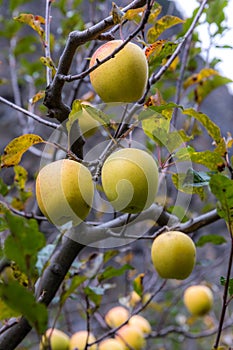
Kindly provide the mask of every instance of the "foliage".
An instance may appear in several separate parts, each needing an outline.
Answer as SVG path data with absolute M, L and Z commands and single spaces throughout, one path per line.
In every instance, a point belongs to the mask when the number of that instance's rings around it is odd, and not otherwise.
M 50 325 L 68 329 L 71 336 L 78 324 L 72 325 L 66 311 L 69 307 L 82 326 L 91 331 L 96 330 L 97 344 L 103 338 L 114 336 L 117 329 L 109 330 L 104 321 L 104 314 L 111 304 L 122 304 L 133 314 L 144 313 L 151 324 L 153 331 L 147 338 L 149 348 L 187 349 L 186 338 L 193 338 L 193 344 L 200 349 L 220 349 L 220 344 L 227 346 L 227 331 L 223 332 L 223 320 L 226 327 L 232 324 L 231 307 L 233 281 L 230 276 L 233 250 L 229 253 L 226 246 L 233 245 L 233 158 L 231 154 L 233 142 L 230 132 L 223 134 L 224 114 L 214 117 L 202 112 L 203 102 L 215 104 L 211 93 L 233 81 L 218 72 L 218 56 L 210 62 L 208 53 L 201 57 L 202 43 L 196 28 L 207 23 L 210 38 L 208 52 L 219 45 L 219 38 L 228 30 L 226 19 L 227 0 L 204 1 L 189 18 L 164 13 L 161 3 L 148 1 L 133 9 L 130 3 L 126 10 L 113 2 L 111 11 L 107 10 L 108 1 L 89 1 L 89 13 L 86 9 L 87 4 L 81 0 L 48 0 L 46 8 L 34 2 L 35 13 L 30 13 L 27 0 L 19 0 L 0 5 L 8 15 L 0 17 L 0 38 L 6 45 L 3 54 L 11 72 L 6 78 L 0 78 L 1 87 L 10 89 L 9 80 L 13 87 L 11 92 L 14 103 L 0 97 L 0 102 L 7 104 L 13 111 L 13 120 L 7 143 L 1 146 L 0 199 L 0 304 L 2 327 L 0 334 L 0 350 L 7 324 L 14 337 L 15 327 L 10 324 L 13 317 L 21 326 L 23 316 L 40 337 Z M 58 229 L 39 213 L 34 193 L 35 179 L 41 166 L 63 156 L 82 163 L 89 168 L 96 184 L 97 196 L 89 217 L 77 227 L 66 226 Z M 151 153 L 157 161 L 160 172 L 160 189 L 155 203 L 147 210 L 137 215 L 130 215 L 114 212 L 104 197 L 101 182 L 101 169 L 106 158 L 118 147 L 132 147 L 136 144 Z M 89 60 L 100 41 L 118 38 L 137 42 L 143 49 L 149 65 L 148 88 L 140 100 L 130 104 L 102 104 L 89 83 Z M 152 240 L 162 232 L 175 229 L 191 235 L 200 253 L 192 278 L 181 282 L 160 279 L 154 270 L 149 256 Z M 211 314 L 200 319 L 189 317 L 182 302 L 184 287 L 195 282 L 209 285 L 215 293 L 216 303 Z M 89 126 L 88 135 L 82 131 L 82 114 L 98 122 L 98 127 Z M 45 116 L 58 119 L 49 134 Z M 208 226 L 221 218 L 225 225 Z M 24 347 L 31 350 L 26 338 Z M 17 133 L 11 132 L 17 123 Z M 223 304 L 218 294 L 223 294 Z M 223 42 L 222 48 L 229 49 Z M 224 256 L 220 262 L 219 253 Z

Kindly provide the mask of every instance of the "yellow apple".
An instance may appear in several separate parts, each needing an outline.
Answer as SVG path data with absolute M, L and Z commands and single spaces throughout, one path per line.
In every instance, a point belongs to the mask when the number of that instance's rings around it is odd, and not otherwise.
M 162 234 L 156 237 L 152 245 L 151 252 L 152 261 L 156 270 L 161 277 L 167 279 L 175 279 L 182 280 L 187 278 L 191 273 L 194 267 L 196 259 L 196 249 L 194 244 L 191 238 L 187 235 L 181 232 L 177 231 L 171 231 Z
M 132 325 L 126 324 L 117 331 L 116 335 L 116 339 L 124 345 L 124 350 L 131 350 L 132 347 L 135 350 L 140 350 L 144 348 L 146 343 L 144 336 L 142 332 L 139 328 Z
M 136 44 L 128 42 L 125 47 L 112 58 L 98 67 L 90 73 L 90 77 L 91 83 L 94 89 L 104 102 L 134 102 L 141 98 L 145 90 L 148 77 L 148 65 L 146 57 L 143 50 Z M 98 48 L 91 58 L 90 63 L 90 68 L 95 64 L 111 54 L 114 50 L 122 44 L 122 40 L 113 40 L 104 44 Z
M 213 305 L 213 294 L 210 288 L 206 286 L 202 285 L 194 285 L 187 288 L 184 293 L 183 300 L 186 307 L 191 314 L 195 316 L 202 316 L 209 312 L 211 309 Z
M 96 340 L 95 336 L 91 333 L 89 333 L 85 330 L 81 330 L 83 331 L 79 331 L 73 334 L 70 339 L 70 345 L 69 350 L 82 350 L 86 349 L 86 344 L 95 342 Z M 91 345 L 93 346 L 88 347 L 88 350 L 97 350 L 97 345 L 95 344 Z
M 155 199 L 158 187 L 158 168 L 156 163 L 152 156 L 146 152 L 146 151 L 134 148 L 124 148 L 113 153 L 105 160 L 102 170 L 102 183 L 103 189 L 107 198 L 111 203 L 115 210 L 127 213 L 138 213 L 151 206 Z
M 48 344 L 49 346 L 50 344 L 51 350 L 69 350 L 69 345 L 70 339 L 68 335 L 62 331 L 61 330 L 49 328 L 46 332 L 42 337 L 40 345 L 40 350 L 43 350 L 48 348 Z
M 129 323 L 129 325 L 132 325 L 140 329 L 144 335 L 150 334 L 151 332 L 151 326 L 147 319 L 140 315 L 134 315 L 130 318 Z
M 100 342 L 98 349 L 99 350 L 124 350 L 124 346 L 116 339 L 111 338 L 104 340 Z
M 108 326 L 112 328 L 118 327 L 119 326 L 128 320 L 128 319 L 130 315 L 128 310 L 122 306 L 117 306 L 115 307 L 114 307 L 109 310 L 108 311 L 105 316 L 105 321 Z
M 90 171 L 83 165 L 75 161 L 66 159 L 62 159 L 51 163 L 45 166 L 40 170 L 36 180 L 36 196 L 39 208 L 44 215 L 53 223 L 58 226 L 63 225 L 68 222 L 71 222 L 76 225 L 83 221 L 87 216 L 90 210 L 93 201 L 94 187 Z

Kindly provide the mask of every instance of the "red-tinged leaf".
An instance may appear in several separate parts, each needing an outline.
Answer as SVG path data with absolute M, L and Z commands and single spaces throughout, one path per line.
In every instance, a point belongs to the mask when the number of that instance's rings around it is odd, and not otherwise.
M 44 142 L 44 141 L 40 136 L 33 134 L 25 134 L 14 139 L 5 147 L 3 155 L 1 157 L 1 167 L 8 167 L 16 165 L 18 165 L 21 160 L 23 154 L 32 146 L 36 144 Z
M 148 42 L 153 42 L 158 39 L 161 34 L 166 30 L 170 28 L 175 25 L 180 24 L 185 22 L 184 20 L 178 17 L 169 15 L 166 15 L 156 21 L 155 25 L 148 30 L 147 34 L 147 38 Z
M 45 25 L 45 19 L 41 16 L 35 15 L 35 16 L 32 14 L 22 13 L 18 16 L 13 18 L 15 19 L 13 20 L 19 21 L 17 22 L 23 23 L 28 25 L 39 34 L 40 37 L 43 37 L 44 33 L 44 29 L 41 26 L 41 24 Z
M 145 51 L 145 54 L 147 58 L 152 54 L 158 55 L 161 51 L 163 49 L 164 43 L 167 41 L 165 40 L 159 40 L 155 42 L 148 46 Z

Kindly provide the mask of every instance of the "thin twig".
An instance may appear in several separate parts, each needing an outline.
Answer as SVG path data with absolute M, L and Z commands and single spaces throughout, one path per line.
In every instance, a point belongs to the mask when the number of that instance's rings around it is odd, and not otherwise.
M 51 13 L 51 9 L 52 1 L 50 0 L 46 0 L 45 17 L 45 56 L 47 59 L 51 59 L 50 44 L 50 25 Z M 52 73 L 51 69 L 47 66 L 46 67 L 46 76 L 47 86 L 49 85 L 52 79 Z
M 29 117 L 46 126 L 51 127 L 55 129 L 59 128 L 60 125 L 59 124 L 48 121 L 45 120 L 33 113 L 32 113 L 25 109 L 19 106 L 14 103 L 9 101 L 6 99 L 0 96 L 0 102 L 1 102 L 20 112 Z
M 151 86 L 157 82 L 163 75 L 167 70 L 171 64 L 180 53 L 186 43 L 187 39 L 192 35 L 196 25 L 198 22 L 206 5 L 208 2 L 208 0 L 203 0 L 197 13 L 193 21 L 188 30 L 184 36 L 182 41 L 180 42 L 171 56 L 167 61 L 160 69 L 158 72 L 153 74 L 149 80 L 147 88 L 143 96 L 138 102 L 139 104 L 143 104 L 149 91 Z

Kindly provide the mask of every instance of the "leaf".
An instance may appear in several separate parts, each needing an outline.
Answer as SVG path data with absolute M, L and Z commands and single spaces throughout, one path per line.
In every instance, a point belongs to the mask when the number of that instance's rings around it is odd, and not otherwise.
M 113 21 L 114 24 L 118 24 L 122 22 L 124 16 L 124 12 L 122 11 L 121 10 L 115 3 L 116 2 L 112 2 L 112 9 L 110 13 L 112 15 Z
M 185 173 L 178 173 L 172 175 L 172 179 L 173 183 L 178 190 L 185 193 L 190 194 L 195 194 L 199 195 L 200 199 L 203 200 L 204 200 L 205 196 L 205 192 L 204 191 L 203 186 L 194 186 L 191 184 L 187 184 L 186 180 L 187 174 Z
M 4 202 L 0 201 L 0 215 L 5 214 L 8 212 L 10 212 L 9 208 L 7 206 Z
M 137 275 L 133 282 L 133 287 L 135 292 L 141 297 L 143 296 L 144 288 L 143 284 L 143 280 L 145 276 L 145 274 L 143 273 L 139 273 L 141 274 Z
M 213 151 L 207 150 L 208 151 L 198 152 L 192 152 L 190 155 L 191 160 L 196 163 L 198 164 L 202 164 L 203 165 L 209 169 L 215 171 L 223 171 L 225 167 L 225 164 L 222 157 L 217 153 Z
M 159 40 L 151 44 L 146 48 L 145 53 L 146 57 L 149 58 L 149 56 L 153 54 L 153 55 L 157 55 L 161 52 L 163 48 L 165 43 L 166 43 L 166 40 Z
M 46 306 L 37 302 L 36 301 L 34 296 L 31 291 L 22 286 L 16 281 L 12 281 L 7 284 L 0 284 L 0 296 L 6 305 L 18 314 L 22 314 L 35 329 L 41 334 L 46 330 L 48 317 Z
M 127 10 L 125 14 L 123 15 L 123 19 L 126 20 L 134 20 L 138 21 L 141 17 L 142 16 L 138 15 L 144 13 L 145 9 L 145 5 L 144 7 L 134 8 L 136 9 L 131 9 Z
M 14 167 L 15 177 L 14 175 L 14 180 L 19 190 L 24 190 L 25 188 L 26 182 L 28 178 L 28 174 L 26 169 L 19 165 L 15 165 Z
M 41 26 L 41 24 L 45 25 L 45 19 L 41 16 L 25 13 L 22 13 L 18 16 L 13 18 L 14 20 L 28 25 L 39 34 L 40 37 L 42 38 L 44 34 L 44 30 Z
M 30 103 L 33 104 L 34 104 L 39 101 L 39 100 L 44 99 L 45 95 L 45 90 L 41 90 L 39 91 L 30 99 Z
M 40 249 L 45 245 L 45 240 L 44 236 L 38 229 L 38 224 L 36 220 L 32 219 L 29 220 L 12 214 L 9 212 L 5 213 L 5 218 L 11 233 L 5 240 L 4 249 L 5 254 L 9 260 L 13 260 L 19 266 L 20 270 L 26 274 L 31 279 L 35 274 L 35 268 L 37 260 L 37 254 Z
M 42 57 L 44 56 L 40 57 L 40 62 L 41 60 L 42 64 L 49 68 L 51 71 L 52 69 L 52 73 L 53 77 L 55 75 L 57 70 L 55 64 L 51 58 L 52 57 Z
M 199 172 L 195 170 L 190 168 L 187 172 L 184 181 L 184 186 L 187 185 L 189 186 L 190 185 L 194 187 L 200 187 L 207 186 L 209 185 L 210 177 L 206 172 Z
M 78 288 L 83 282 L 87 280 L 88 276 L 78 275 L 73 277 L 70 285 L 69 288 L 62 292 L 61 296 L 60 297 L 60 304 L 62 307 L 66 301 Z
M 233 294 L 233 278 L 230 278 L 229 281 L 229 286 L 228 291 L 231 297 Z M 226 282 L 226 278 L 222 276 L 220 278 L 220 282 L 222 286 L 225 286 Z
M 183 84 L 183 88 L 186 89 L 195 84 L 202 82 L 208 78 L 213 76 L 214 75 L 218 75 L 219 73 L 215 70 L 211 68 L 204 68 L 198 73 L 196 73 L 192 75 L 185 80 Z
M 9 190 L 8 186 L 4 183 L 3 179 L 0 177 L 0 194 L 4 197 L 8 194 Z
M 152 42 L 156 40 L 164 31 L 170 28 L 175 25 L 186 22 L 184 20 L 175 16 L 167 15 L 160 18 L 160 19 L 156 21 L 155 25 L 148 30 L 147 34 L 147 38 L 148 42 Z
M 112 278 L 118 276 L 122 275 L 125 271 L 129 270 L 133 270 L 133 267 L 128 264 L 126 264 L 119 268 L 117 268 L 110 266 L 108 266 L 102 273 L 98 275 L 98 281 L 101 282 L 104 280 Z
M 4 153 L 1 158 L 1 167 L 8 167 L 19 164 L 21 160 L 23 154 L 32 146 L 36 144 L 44 142 L 44 141 L 40 136 L 33 134 L 26 134 L 13 139 L 6 147 L 5 146 Z
M 211 243 L 215 245 L 220 245 L 224 243 L 226 243 L 226 239 L 222 236 L 214 234 L 208 234 L 210 235 L 205 235 L 199 238 L 200 239 L 196 242 L 196 246 L 199 247 L 203 247 L 205 244 L 210 243 Z
M 2 321 L 13 317 L 17 317 L 20 316 L 20 313 L 11 309 L 1 298 L 0 300 L 0 309 L 1 311 L 0 316 L 0 320 Z
M 224 175 L 220 174 L 216 174 L 211 177 L 210 183 L 210 187 L 211 191 L 215 196 L 219 202 L 218 204 L 217 211 L 220 217 L 224 219 L 229 226 L 232 234 L 233 234 L 233 180 L 230 179 Z
M 103 294 L 104 296 L 105 288 L 99 287 L 88 286 L 84 288 L 84 292 L 86 296 L 88 296 L 91 301 L 98 307 L 100 306 L 102 299 Z
M 151 71 L 153 70 L 164 63 L 164 59 L 166 59 L 172 55 L 175 50 L 177 46 L 177 43 L 172 42 L 168 41 L 162 42 L 161 40 L 161 45 L 158 44 L 158 46 L 154 48 L 149 46 L 147 52 L 149 65 Z
M 201 112 L 198 112 L 191 108 L 183 110 L 183 114 L 185 114 L 191 116 L 197 120 L 204 126 L 208 133 L 213 139 L 217 144 L 221 141 L 222 137 L 221 136 L 221 131 L 219 127 L 205 114 Z
M 229 83 L 232 83 L 232 80 L 228 78 L 224 77 L 220 75 L 215 75 L 217 76 L 214 76 L 210 79 L 204 81 L 197 85 L 195 92 L 195 99 L 198 104 L 201 104 L 202 102 L 212 91 L 220 86 L 225 85 Z

